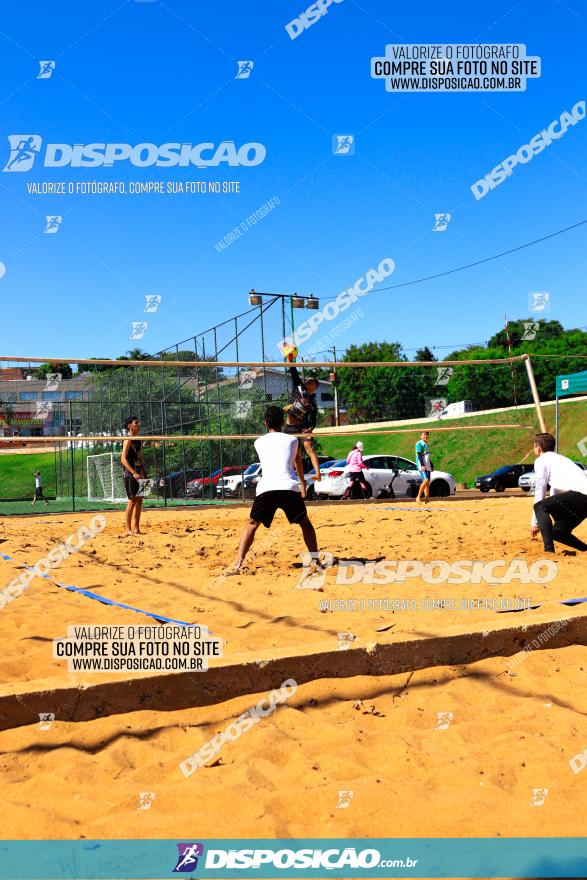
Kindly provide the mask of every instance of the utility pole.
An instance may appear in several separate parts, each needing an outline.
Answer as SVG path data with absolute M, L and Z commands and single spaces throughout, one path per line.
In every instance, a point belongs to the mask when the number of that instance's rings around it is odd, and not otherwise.
M 336 428 L 340 426 L 340 418 L 339 401 L 337 383 L 336 362 L 337 364 L 336 353 L 336 348 L 334 345 L 332 349 L 333 354 L 334 366 L 333 373 L 334 379 L 333 383 L 334 391 L 335 421 Z

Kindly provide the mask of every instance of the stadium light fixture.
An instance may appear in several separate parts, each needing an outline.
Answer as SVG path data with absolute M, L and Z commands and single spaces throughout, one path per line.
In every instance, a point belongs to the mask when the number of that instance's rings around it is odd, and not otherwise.
M 319 309 L 319 301 L 317 297 L 309 295 L 306 301 L 306 308 L 315 310 Z
M 252 288 L 249 293 L 249 301 L 250 305 L 257 306 L 262 306 L 262 295 L 257 294 Z
M 305 307 L 305 298 L 297 294 L 293 294 L 291 298 L 292 307 L 300 309 Z

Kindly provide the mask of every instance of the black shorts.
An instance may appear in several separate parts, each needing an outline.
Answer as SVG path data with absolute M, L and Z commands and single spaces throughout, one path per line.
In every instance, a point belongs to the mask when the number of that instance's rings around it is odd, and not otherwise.
M 294 490 L 274 490 L 272 491 L 264 492 L 255 498 L 250 514 L 251 519 L 262 524 L 267 528 L 271 526 L 275 513 L 279 509 L 283 510 L 290 524 L 299 524 L 307 515 L 306 507 L 300 493 Z
M 286 424 L 283 429 L 283 433 L 291 435 L 294 434 L 300 434 L 305 431 L 310 430 L 301 425 Z M 304 437 L 298 437 L 298 441 L 304 444 L 311 443 L 313 439 L 311 434 L 309 433 Z
M 42 487 L 36 487 L 35 490 L 35 497 L 38 498 L 43 498 L 43 491 Z
M 128 500 L 131 500 L 136 498 L 139 491 L 139 482 L 132 475 L 125 471 L 124 480 L 124 485 Z

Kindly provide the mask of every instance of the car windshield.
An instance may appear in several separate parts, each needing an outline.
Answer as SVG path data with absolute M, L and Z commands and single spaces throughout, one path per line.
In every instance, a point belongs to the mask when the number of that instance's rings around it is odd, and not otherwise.
M 507 473 L 510 469 L 513 466 L 507 465 L 509 466 L 503 466 L 499 468 L 494 471 L 494 475 L 503 474 Z
M 210 478 L 213 478 L 217 476 L 223 472 L 219 469 L 211 473 Z
M 329 467 L 334 468 L 343 467 L 347 465 L 346 458 L 344 459 L 336 460 L 328 465 Z
M 253 464 L 249 465 L 244 472 L 245 475 L 249 475 L 255 473 L 259 466 L 258 462 Z

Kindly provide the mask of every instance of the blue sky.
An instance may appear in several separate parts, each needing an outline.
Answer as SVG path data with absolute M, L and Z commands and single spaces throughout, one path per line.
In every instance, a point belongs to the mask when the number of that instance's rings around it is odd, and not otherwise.
M 585 219 L 587 120 L 581 121 L 477 203 L 469 186 L 587 95 L 583 66 L 586 17 L 579 3 L 529 2 L 391 4 L 366 0 L 341 1 L 293 41 L 284 26 L 306 7 L 306 2 L 197 4 L 178 0 L 147 2 L 101 0 L 100 4 L 12 4 L 4 10 L 1 37 L 1 163 L 8 161 L 8 134 L 39 133 L 45 143 L 261 142 L 267 149 L 266 161 L 254 168 L 135 168 L 127 162 L 110 169 L 44 168 L 38 163 L 27 173 L 0 173 L 2 230 L 0 259 L 7 269 L 0 285 L 4 307 L 0 338 L 2 354 L 52 356 L 116 356 L 136 345 L 155 352 L 247 308 L 248 289 L 334 296 L 386 256 L 396 260 L 396 271 L 386 283 L 399 283 L 475 261 Z M 528 291 L 552 291 L 550 316 L 568 327 L 585 326 L 585 226 L 545 243 L 475 269 L 400 290 L 371 294 L 361 300 L 362 317 L 337 342 L 338 347 L 369 340 L 399 340 L 406 346 L 450 346 L 487 340 L 509 318 L 527 317 Z M 383 55 L 386 43 L 450 43 L 526 43 L 528 54 L 542 57 L 542 76 L 520 93 L 392 94 L 370 76 L 370 57 Z M 240 180 L 240 195 L 29 196 L 26 186 L 33 181 L 173 181 L 186 180 Z M 219 254 L 213 245 L 275 195 L 280 203 L 267 217 Z M 355 134 L 356 154 L 348 157 L 332 155 L 332 133 Z M 142 341 L 129 340 L 131 322 L 147 318 L 150 325 Z M 162 304 L 156 315 L 143 315 L 146 294 L 161 294 Z M 46 214 L 64 216 L 57 235 L 43 234 Z M 37 79 L 39 59 L 58 62 L 51 79 Z M 446 232 L 432 233 L 436 212 L 452 213 Z M 255 61 L 250 78 L 236 80 L 237 60 Z M 248 350 L 241 357 L 259 358 L 260 351 Z

